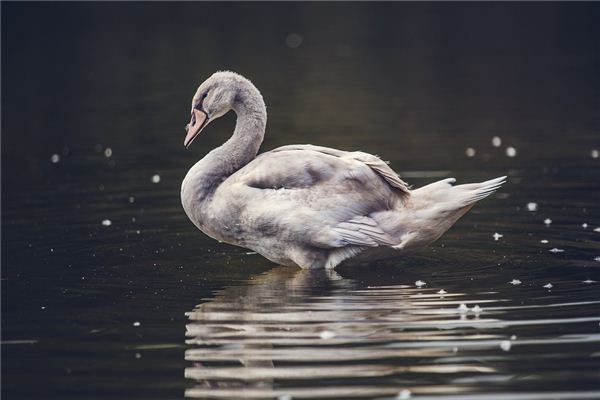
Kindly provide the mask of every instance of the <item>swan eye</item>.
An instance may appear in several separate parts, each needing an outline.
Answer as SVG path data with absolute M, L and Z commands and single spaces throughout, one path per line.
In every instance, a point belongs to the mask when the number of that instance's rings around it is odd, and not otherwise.
M 205 98 L 207 97 L 208 93 L 209 92 L 205 92 L 201 97 L 199 102 L 198 102 L 194 108 L 200 111 L 203 111 L 203 103 Z

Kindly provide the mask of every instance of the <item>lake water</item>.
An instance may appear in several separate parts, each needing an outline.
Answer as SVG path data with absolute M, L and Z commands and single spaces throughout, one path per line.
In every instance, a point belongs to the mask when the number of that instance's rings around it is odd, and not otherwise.
M 600 399 L 600 159 L 591 154 L 600 148 L 600 6 L 596 4 L 244 4 L 156 3 L 68 4 L 2 3 L 2 396 L 7 399 L 339 398 L 392 399 Z M 414 187 L 453 175 L 462 184 L 508 175 L 508 183 L 496 195 L 481 202 L 430 248 L 414 255 L 363 267 L 311 272 L 277 266 L 246 250 L 218 243 L 201 234 L 187 219 L 179 203 L 179 185 L 189 166 L 225 139 L 235 123 L 233 114 L 211 125 L 188 151 L 182 147 L 190 100 L 198 84 L 217 69 L 231 69 L 246 75 L 263 91 L 270 119 L 263 150 L 290 143 L 310 143 L 380 154 Z M 499 148 L 491 144 L 494 135 L 502 139 Z M 507 156 L 508 146 L 517 150 L 514 157 Z

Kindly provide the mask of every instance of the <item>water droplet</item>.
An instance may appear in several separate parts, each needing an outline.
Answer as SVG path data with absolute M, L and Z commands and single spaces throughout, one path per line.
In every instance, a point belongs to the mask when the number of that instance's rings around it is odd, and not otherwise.
M 553 288 L 553 285 L 551 283 L 547 283 L 547 284 L 543 286 L 544 288 L 549 289 Z
M 492 145 L 495 147 L 500 147 L 502 142 L 501 138 L 497 136 L 494 136 L 492 139 Z
M 549 226 L 552 222 L 553 221 L 549 218 L 547 218 L 543 221 L 545 225 Z
M 513 147 L 507 147 L 506 150 L 506 155 L 511 158 L 516 156 L 517 152 L 515 148 Z
M 102 225 L 107 227 L 112 225 L 112 221 L 108 219 L 104 219 L 103 221 L 102 219 Z
M 469 311 L 469 307 L 466 304 L 462 303 L 461 303 L 457 309 L 459 313 L 465 313 Z
M 419 287 L 419 288 L 426 285 L 426 282 L 425 282 L 421 280 L 417 280 L 415 283 L 415 286 Z
M 302 36 L 299 36 L 301 35 L 295 33 L 291 33 L 286 37 L 285 41 L 286 45 L 290 48 L 298 48 L 302 43 Z
M 476 305 L 471 309 L 473 313 L 478 314 L 480 314 L 483 310 L 480 306 Z
M 495 233 L 492 235 L 495 241 L 497 241 L 505 235 L 500 234 L 496 232 L 497 233 Z
M 527 210 L 531 212 L 537 211 L 538 206 L 537 203 L 533 202 L 529 202 L 528 204 L 527 202 Z
M 475 149 L 470 147 L 468 148 L 467 148 L 465 152 L 468 157 L 474 157 L 476 153 Z
M 137 359 L 140 359 L 142 357 L 140 353 L 135 353 L 134 357 Z
M 584 222 L 583 224 L 582 222 L 582 228 L 587 229 L 588 228 L 588 224 Z
M 60 161 L 60 156 L 57 154 L 53 154 L 51 157 L 51 162 L 56 164 L 57 163 Z
M 156 174 L 152 176 L 151 181 L 154 183 L 158 183 L 162 180 L 161 179 L 160 175 Z
M 447 293 L 448 292 L 443 289 L 441 289 L 436 293 L 442 295 L 443 295 Z
M 135 197 L 131 196 L 129 198 L 129 203 L 134 203 L 135 201 Z
M 511 349 L 512 345 L 512 343 L 508 340 L 504 340 L 500 342 L 499 347 L 504 351 L 508 351 Z
M 515 278 L 513 279 L 509 282 L 509 283 L 513 285 L 520 285 L 522 283 L 521 280 Z
M 591 153 L 591 157 L 595 159 L 599 158 L 600 154 L 600 152 L 596 149 L 592 149 L 590 155 Z
M 539 241 L 541 242 L 539 243 L 545 244 L 549 243 L 549 241 L 545 239 L 543 239 Z
M 107 147 L 104 151 L 104 153 L 105 157 L 110 158 L 112 155 L 112 149 L 109 147 Z
M 133 321 L 133 325 L 134 327 L 138 327 L 142 324 L 140 322 L 136 321 L 134 323 Z

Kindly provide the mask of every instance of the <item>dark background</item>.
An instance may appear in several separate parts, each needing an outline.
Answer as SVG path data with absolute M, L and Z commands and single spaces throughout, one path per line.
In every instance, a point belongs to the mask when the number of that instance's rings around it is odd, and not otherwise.
M 441 242 L 456 249 L 442 256 L 448 261 L 491 254 L 490 234 L 500 226 L 506 234 L 529 232 L 549 215 L 564 229 L 553 234 L 575 249 L 561 263 L 586 268 L 599 248 L 595 237 L 575 238 L 569 230 L 585 221 L 599 222 L 599 165 L 589 154 L 600 145 L 600 5 L 593 3 L 140 3 L 2 3 L 2 341 L 2 391 L 6 398 L 178 398 L 189 384 L 183 379 L 184 313 L 221 288 L 273 267 L 259 257 L 243 257 L 243 250 L 217 244 L 200 234 L 186 219 L 179 202 L 179 185 L 188 168 L 207 151 L 225 141 L 236 116 L 230 115 L 211 126 L 187 152 L 182 146 L 191 98 L 198 85 L 215 70 L 230 69 L 250 78 L 264 95 L 270 116 L 263 150 L 290 143 L 310 143 L 379 154 L 415 186 L 448 176 L 478 181 L 509 173 L 508 195 L 488 200 Z M 522 241 L 515 239 L 505 251 L 519 268 L 531 261 Z M 506 210 L 521 210 L 528 200 L 544 206 L 544 215 L 509 217 Z M 290 33 L 302 36 L 298 48 L 285 44 Z M 540 274 L 542 279 L 560 267 L 551 263 Z M 493 135 L 503 138 L 501 149 L 490 146 Z M 506 145 L 517 148 L 516 158 L 505 157 Z M 589 276 L 589 271 L 573 270 L 577 280 Z M 466 147 L 477 149 L 476 157 L 465 157 Z M 154 173 L 162 176 L 159 185 L 150 182 Z M 100 225 L 105 218 L 112 221 L 111 228 Z M 51 163 L 51 155 L 58 154 L 61 162 Z M 158 351 L 139 346 L 159 344 Z M 367 278 L 353 271 L 357 280 Z M 113 156 L 103 155 L 108 146 Z

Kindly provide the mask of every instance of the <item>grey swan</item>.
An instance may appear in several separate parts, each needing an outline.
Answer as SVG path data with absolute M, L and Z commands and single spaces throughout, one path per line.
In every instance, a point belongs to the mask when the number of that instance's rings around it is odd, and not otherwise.
M 181 199 L 186 214 L 198 229 L 214 239 L 253 250 L 274 263 L 305 268 L 333 268 L 342 263 L 363 263 L 398 255 L 408 251 L 420 249 L 435 241 L 478 201 L 490 195 L 505 182 L 505 176 L 483 182 L 453 186 L 453 177 L 413 190 L 379 157 L 359 151 L 350 152 L 313 145 L 288 145 L 257 155 L 264 137 L 267 118 L 266 107 L 261 93 L 249 80 L 234 72 L 222 71 L 215 73 L 199 86 L 192 100 L 190 121 L 184 143 L 187 148 L 208 124 L 232 110 L 237 114 L 237 122 L 231 138 L 193 165 L 182 182 Z

